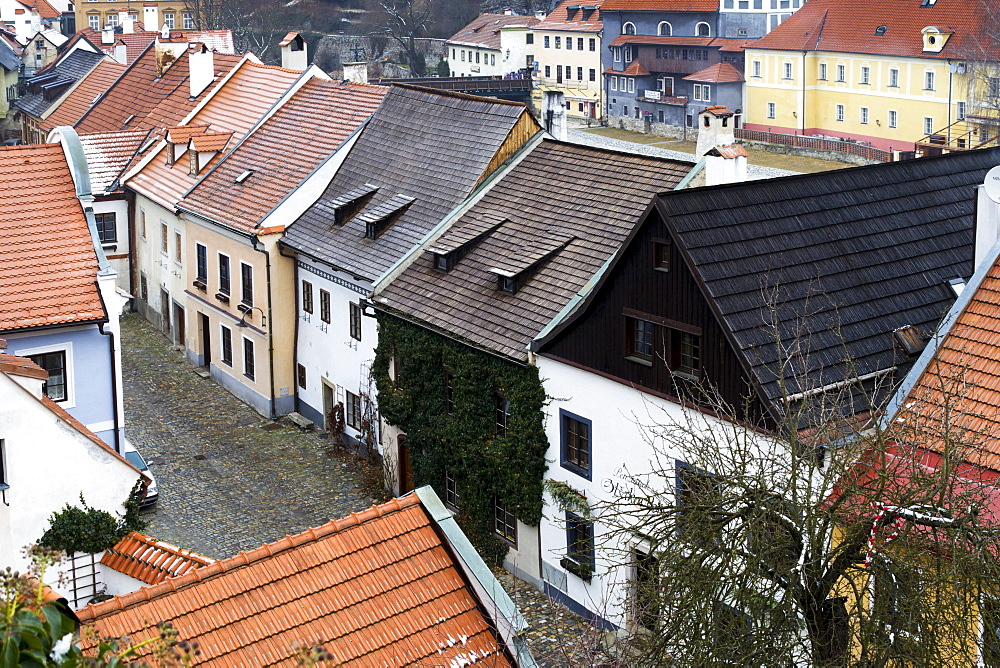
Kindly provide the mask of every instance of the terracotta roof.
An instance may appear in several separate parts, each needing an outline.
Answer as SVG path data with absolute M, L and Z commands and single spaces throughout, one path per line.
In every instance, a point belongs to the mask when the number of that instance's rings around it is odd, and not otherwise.
M 647 69 L 643 67 L 639 60 L 633 60 L 623 71 L 616 71 L 613 67 L 609 67 L 603 72 L 607 74 L 615 74 L 633 76 L 647 76 L 651 74 Z
M 220 223 L 248 232 L 253 230 L 273 207 L 301 182 L 372 114 L 388 91 L 386 87 L 312 79 L 306 83 L 261 126 L 238 146 L 221 162 L 185 197 L 180 206 Z M 241 184 L 236 185 L 236 178 L 248 171 L 254 172 Z
M 110 45 L 102 44 L 101 31 L 86 28 L 78 33 L 87 36 L 94 45 L 109 55 L 115 56 L 115 46 L 123 43 L 126 47 L 126 64 L 130 64 L 143 53 L 146 47 L 157 40 L 160 35 L 160 31 L 146 31 L 141 29 L 141 23 L 137 23 L 135 32 L 129 33 L 115 33 L 115 43 Z M 221 54 L 236 55 L 231 30 L 219 30 L 199 31 L 195 30 L 183 31 L 174 30 L 171 35 L 181 36 L 190 43 L 203 43 L 211 50 Z
M 606 0 L 602 6 L 602 11 L 667 11 L 690 12 L 715 12 L 719 10 L 719 0 Z
M 714 83 L 721 83 L 742 82 L 745 80 L 741 72 L 728 63 L 718 63 L 682 78 L 686 80 Z
M 41 124 L 43 131 L 47 132 L 58 126 L 72 126 L 83 116 L 101 94 L 105 92 L 125 70 L 127 66 L 114 62 L 105 60 L 100 62 L 91 72 L 78 82 L 77 86 L 53 109 L 51 109 Z
M 458 563 L 415 493 L 194 570 L 141 590 L 78 610 L 79 619 L 102 635 L 117 637 L 127 634 L 136 643 L 151 637 L 159 622 L 170 621 L 183 641 L 198 640 L 200 651 L 198 666 L 294 665 L 296 642 L 319 643 L 332 654 L 332 664 L 361 666 L 468 665 L 474 657 L 488 666 L 511 666 L 503 644 L 479 604 Z
M 500 30 L 504 28 L 521 27 L 532 27 L 541 21 L 533 16 L 484 13 L 465 26 L 446 41 L 450 43 L 462 44 L 497 50 L 501 49 Z
M 186 144 L 193 136 L 207 132 L 209 127 L 208 124 L 192 124 L 181 126 L 171 127 L 166 129 L 166 140 L 171 143 L 178 144 Z
M 4 257 L 0 280 L 0 332 L 38 326 L 107 320 L 96 286 L 98 262 L 89 229 L 61 144 L 31 146 L 0 147 L 0 211 L 0 245 Z
M 62 13 L 55 8 L 46 0 L 34 0 L 34 8 L 42 18 L 51 19 L 59 18 Z
M 545 19 L 533 26 L 533 30 L 547 30 L 597 32 L 603 30 L 603 21 L 601 17 L 600 10 L 603 0 L 596 0 L 588 2 L 577 0 L 562 0 Z
M 215 562 L 215 560 L 190 551 L 136 532 L 130 532 L 115 545 L 107 550 L 101 560 L 102 564 L 126 575 L 151 585 L 161 582 L 167 578 L 181 575 Z
M 189 141 L 196 151 L 203 152 L 216 152 L 224 150 L 232 138 L 234 133 L 214 133 L 194 134 Z
M 710 154 L 729 159 L 739 157 L 750 157 L 745 147 L 740 144 L 731 144 L 733 145 L 719 146 L 714 147 L 707 153 Z
M 46 380 L 48 379 L 48 372 L 27 358 L 3 353 L 0 353 L 0 371 L 9 375 L 14 375 Z
M 624 35 L 619 35 L 612 40 L 609 46 L 618 46 L 630 44 L 661 45 L 694 46 L 712 46 L 715 38 L 702 37 L 664 36 Z
M 134 130 L 129 131 L 83 135 L 79 137 L 86 155 L 92 190 L 96 194 L 121 190 L 116 185 L 121 175 L 141 157 L 140 150 L 154 142 L 157 136 L 153 130 Z
M 809 0 L 804 6 L 768 34 L 758 40 L 751 48 L 804 51 L 820 51 L 920 57 L 942 59 L 971 57 L 981 60 L 980 33 L 986 23 L 982 17 L 982 2 L 975 0 L 941 0 L 932 6 L 920 6 L 912 0 L 867 0 L 862 3 L 846 3 L 839 0 Z M 921 30 L 929 26 L 937 26 L 955 31 L 939 53 L 924 53 Z M 990 44 L 989 50 L 996 50 L 996 42 L 982 35 L 982 45 Z M 887 26 L 883 35 L 875 34 L 879 26 Z
M 301 75 L 301 71 L 260 64 L 247 59 L 215 93 L 189 122 L 190 126 L 208 125 L 210 132 L 233 133 L 233 139 L 239 141 Z M 186 163 L 175 167 L 167 167 L 162 146 L 156 149 L 151 160 L 136 174 L 128 179 L 128 186 L 171 210 L 195 184 L 195 177 L 191 176 Z M 200 172 L 204 175 L 222 156 L 216 155 Z M 170 130 L 171 138 L 177 137 L 177 127 Z
M 287 33 L 286 34 L 283 39 L 279 42 L 279 46 L 286 46 L 290 44 L 300 33 L 292 31 Z

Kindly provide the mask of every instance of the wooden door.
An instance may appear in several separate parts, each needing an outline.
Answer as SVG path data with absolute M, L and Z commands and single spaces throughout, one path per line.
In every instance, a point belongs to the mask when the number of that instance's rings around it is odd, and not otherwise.
M 201 339 L 203 363 L 204 367 L 210 367 L 211 363 L 211 330 L 209 317 L 203 313 L 199 313 L 200 335 Z
M 185 311 L 183 307 L 175 303 L 173 304 L 175 324 L 174 330 L 175 334 L 175 344 L 182 346 L 186 346 L 185 331 Z

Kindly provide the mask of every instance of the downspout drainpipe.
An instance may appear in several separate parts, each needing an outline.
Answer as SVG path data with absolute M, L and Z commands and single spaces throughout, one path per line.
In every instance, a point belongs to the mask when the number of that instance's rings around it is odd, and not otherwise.
M 110 331 L 105 331 L 106 320 L 98 323 L 99 333 L 109 337 L 109 350 L 111 362 L 111 377 L 113 409 L 114 443 L 115 452 L 122 454 L 120 431 L 121 427 L 118 410 L 118 388 L 117 377 L 118 371 L 116 363 L 116 347 L 114 333 Z M 98 291 L 98 295 L 105 313 L 109 313 L 102 297 L 99 284 L 95 279 L 95 285 Z
M 296 316 L 293 334 L 294 405 L 295 411 L 301 414 L 299 389 L 298 380 L 298 345 L 300 311 L 299 290 L 300 283 L 298 261 L 298 254 L 288 255 L 284 252 L 284 247 L 279 242 L 278 247 L 279 255 L 292 259 L 294 270 L 293 277 L 295 288 L 295 312 Z
M 948 104 L 947 121 L 948 133 L 947 141 L 949 146 L 951 145 L 952 125 L 952 92 L 954 69 L 951 59 L 948 60 L 949 73 Z
M 802 69 L 801 73 L 802 85 L 801 110 L 800 126 L 801 134 L 805 136 L 806 114 L 806 98 L 807 100 L 806 81 L 807 76 L 806 69 L 806 61 L 807 51 L 802 51 Z
M 257 247 L 258 239 L 255 235 L 252 239 L 252 245 L 253 249 L 265 255 L 268 309 L 267 319 L 269 324 L 267 330 L 269 365 L 269 391 L 270 419 L 276 419 L 275 400 L 275 391 L 273 345 L 274 322 L 272 315 L 271 272 L 270 253 L 264 248 Z

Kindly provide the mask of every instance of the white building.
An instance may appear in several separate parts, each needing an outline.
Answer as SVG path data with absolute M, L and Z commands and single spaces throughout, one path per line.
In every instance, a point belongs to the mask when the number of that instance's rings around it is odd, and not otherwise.
M 448 63 L 453 77 L 481 76 L 506 76 L 534 66 L 535 54 L 534 35 L 530 28 L 541 21 L 538 17 L 509 14 L 482 14 L 446 41 Z

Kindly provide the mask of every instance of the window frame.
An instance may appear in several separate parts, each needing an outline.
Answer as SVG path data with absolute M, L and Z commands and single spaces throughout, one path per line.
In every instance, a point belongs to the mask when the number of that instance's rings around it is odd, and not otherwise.
M 935 91 L 936 79 L 936 74 L 934 70 L 924 71 L 925 78 L 924 79 L 924 91 Z
M 819 68 L 817 78 L 817 80 L 822 81 L 828 81 L 828 63 L 819 63 Z
M 303 312 L 310 314 L 314 314 L 313 290 L 313 286 L 311 282 L 303 279 L 301 281 L 301 292 L 302 308 Z
M 169 255 L 169 229 L 167 223 L 161 220 L 160 223 L 161 231 L 161 238 L 160 251 L 162 255 Z
M 49 375 L 42 385 L 42 391 L 45 396 L 65 408 L 75 408 L 75 394 L 73 390 L 72 357 L 72 342 L 62 343 L 23 350 L 18 350 L 15 354 L 20 357 L 29 358 L 34 363 L 47 371 Z M 61 366 L 57 365 L 50 368 L 43 365 L 42 360 L 37 358 L 46 358 L 52 356 L 61 361 Z M 53 369 L 58 369 L 62 371 L 62 383 L 50 384 Z M 50 394 L 50 389 L 62 386 L 62 398 L 58 398 Z
M 899 88 L 899 68 L 889 68 L 889 78 L 887 86 L 889 88 Z
M 296 364 L 296 378 L 297 386 L 302 389 L 307 389 L 307 370 L 305 366 L 301 364 Z
M 99 239 L 102 245 L 112 245 L 118 243 L 116 212 L 106 212 L 96 213 L 95 211 L 94 216 Z M 110 221 L 110 236 L 108 235 L 109 223 Z
M 559 413 L 560 455 L 560 466 L 565 469 L 582 477 L 588 481 L 592 480 L 593 458 L 593 428 L 591 420 L 579 415 L 560 408 Z M 571 428 L 581 426 L 587 430 L 582 437 L 583 443 L 581 447 L 579 430 L 575 431 Z M 579 453 L 584 453 L 581 458 L 578 454 L 575 458 L 572 453 L 574 450 Z M 585 462 L 585 466 L 580 462 Z
M 456 481 L 450 470 L 446 469 L 444 473 L 444 494 L 443 501 L 446 507 L 454 511 L 460 511 L 461 495 Z
M 510 410 L 511 402 L 500 392 L 494 392 L 493 397 L 494 429 L 495 435 L 500 438 L 504 438 L 507 436 L 510 424 Z
M 182 265 L 183 259 L 183 237 L 181 232 L 174 230 L 174 262 L 179 265 Z
M 776 119 L 776 103 L 772 102 L 767 102 L 767 118 L 772 119 Z
M 345 389 L 344 414 L 345 424 L 350 427 L 356 430 L 360 430 L 363 414 L 362 400 L 361 396 Z
M 887 122 L 888 128 L 894 129 L 898 128 L 898 110 L 888 110 L 888 120 Z
M 231 368 L 233 367 L 232 330 L 225 325 L 220 323 L 220 361 Z
M 841 83 L 846 83 L 846 65 L 837 63 L 836 68 L 836 73 L 837 75 L 836 82 Z
M 494 497 L 494 522 L 493 533 L 504 542 L 515 549 L 517 549 L 517 518 L 499 498 Z
M 320 315 L 321 321 L 327 324 L 331 324 L 331 297 L 330 292 L 322 288 L 319 289 L 320 296 Z
M 245 262 L 240 261 L 240 268 L 241 292 L 241 304 L 252 307 L 254 303 L 253 284 L 253 266 Z
M 871 85 L 871 66 L 862 65 L 861 68 L 861 72 L 859 84 L 862 85 Z
M 845 105 L 839 103 L 835 105 L 835 122 L 845 122 Z
M 208 276 L 207 263 L 207 246 L 196 241 L 196 276 L 195 281 L 207 285 Z
M 652 366 L 654 356 L 656 352 L 656 323 L 636 316 L 625 315 L 626 347 L 625 356 L 628 360 L 648 366 Z
M 860 124 L 865 125 L 869 124 L 869 107 L 860 107 L 860 116 L 859 120 Z
M 222 252 L 218 252 L 218 258 L 219 276 L 218 278 L 219 292 L 227 297 L 231 296 L 232 281 L 231 272 L 231 260 L 230 256 Z
M 360 304 L 355 302 L 349 302 L 349 333 L 352 339 L 359 341 L 362 341 L 362 310 Z
M 675 460 L 675 498 L 674 502 L 677 518 L 675 522 L 677 536 L 683 536 L 690 533 L 690 529 L 685 529 L 686 522 L 682 519 L 691 511 L 684 511 L 684 506 L 691 504 L 691 500 L 698 494 L 701 488 L 718 487 L 718 482 L 713 482 L 716 476 L 710 472 L 698 468 L 681 460 Z M 693 485 L 692 480 L 697 481 L 697 484 Z
M 567 546 L 565 559 L 574 563 L 583 573 L 592 573 L 596 566 L 595 541 L 595 522 L 570 511 L 564 511 Z M 571 568 L 569 570 L 583 579 L 589 581 L 590 577 L 585 577 L 580 573 Z
M 250 380 L 255 381 L 256 377 L 255 343 L 249 338 L 243 335 L 243 375 Z
M 783 80 L 792 80 L 793 68 L 793 64 L 790 62 L 783 62 Z

